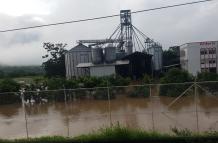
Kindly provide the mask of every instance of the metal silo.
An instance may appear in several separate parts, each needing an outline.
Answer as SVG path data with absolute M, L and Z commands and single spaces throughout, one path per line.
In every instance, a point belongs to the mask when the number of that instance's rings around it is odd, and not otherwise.
M 92 52 L 91 50 L 92 54 L 92 63 L 95 64 L 99 64 L 103 62 L 103 49 L 100 47 L 99 47 L 92 48 Z
M 125 51 L 118 51 L 120 52 L 116 52 L 116 60 L 121 60 L 124 56 L 125 58 L 126 54 Z
M 105 48 L 105 62 L 107 63 L 111 63 L 115 61 L 116 59 L 116 47 L 110 46 L 106 47 Z
M 155 43 L 151 45 L 148 49 L 148 53 L 152 55 L 152 59 L 153 65 L 154 70 L 157 71 L 162 70 L 163 65 L 162 63 L 163 53 L 162 46 L 158 44 Z
M 126 45 L 126 51 L 127 55 L 132 54 L 133 50 L 133 45 L 132 41 L 127 41 L 125 47 Z

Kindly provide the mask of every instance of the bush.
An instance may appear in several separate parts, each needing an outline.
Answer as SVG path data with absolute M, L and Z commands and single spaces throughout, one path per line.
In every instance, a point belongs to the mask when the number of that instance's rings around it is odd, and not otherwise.
M 177 83 L 190 82 L 194 80 L 192 79 L 194 79 L 192 75 L 191 75 L 186 71 L 178 69 L 171 69 L 163 78 L 162 77 L 160 81 L 162 84 L 173 83 Z M 174 97 L 178 96 L 190 86 L 189 84 L 180 84 L 176 85 L 177 84 L 173 85 L 162 85 L 160 88 L 160 95 L 163 96 L 170 96 Z
M 134 90 L 129 93 L 129 96 L 132 97 L 149 97 L 149 87 L 145 86 L 138 86 L 140 87 L 135 87 Z
M 200 73 L 198 73 L 197 77 L 197 81 L 201 82 L 202 81 L 218 81 L 218 74 L 214 73 L 204 72 Z M 213 92 L 217 92 L 218 90 L 218 83 L 211 83 L 207 82 L 209 83 L 201 83 L 201 86 L 209 91 L 213 93 Z
M 0 91 L 3 92 L 18 92 L 20 88 L 20 85 L 18 83 L 11 79 L 4 79 L 0 84 Z
M 0 91 L 3 92 L 19 92 L 20 86 L 20 85 L 13 80 L 11 79 L 4 79 L 0 84 Z M 0 97 L 0 104 L 10 104 L 15 103 L 20 101 L 20 97 L 18 93 L 4 93 L 6 94 L 1 94 Z
M 147 84 L 152 83 L 152 80 L 149 75 L 145 74 L 144 73 L 143 79 L 143 83 Z

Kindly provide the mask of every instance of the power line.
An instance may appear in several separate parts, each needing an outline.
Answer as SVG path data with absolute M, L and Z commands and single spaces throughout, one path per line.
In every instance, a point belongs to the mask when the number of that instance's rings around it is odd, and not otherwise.
M 4 33 L 8 32 L 24 30 L 29 29 L 31 29 L 45 27 L 60 25 L 68 24 L 73 23 L 77 23 L 81 22 L 90 21 L 96 20 L 109 18 L 116 17 L 120 16 L 120 14 L 113 14 L 115 15 L 111 15 L 99 17 L 90 18 L 77 20 L 68 21 L 55 23 L 45 24 L 32 26 L 26 27 L 17 28 L 4 30 L 1 30 L 0 33 Z M 211 1 L 215 1 L 213 0 L 202 0 L 200 1 L 196 1 L 185 3 L 178 4 L 165 6 L 161 7 L 154 8 L 142 10 L 140 10 L 132 12 L 130 13 L 135 14 L 145 12 L 158 10 L 170 8 L 182 6 L 188 5 L 192 5 L 194 4 L 207 2 Z

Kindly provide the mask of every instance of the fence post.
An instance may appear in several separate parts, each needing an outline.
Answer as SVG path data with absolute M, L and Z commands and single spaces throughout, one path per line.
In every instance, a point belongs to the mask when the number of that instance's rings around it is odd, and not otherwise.
M 24 97 L 24 89 L 22 89 L 20 90 L 21 94 L 20 92 L 21 96 L 22 102 L 24 112 L 25 124 L 26 134 L 28 140 L 29 137 L 28 126 L 28 122 L 26 112 L 26 107 Z
M 66 106 L 68 106 L 67 101 L 67 97 L 65 87 L 65 85 L 63 85 L 64 97 L 65 105 L 65 109 L 67 112 L 67 116 L 66 114 L 67 118 L 66 116 L 67 120 L 67 136 L 69 137 L 70 130 L 69 127 L 69 110 L 67 109 L 70 109 Z
M 195 108 L 196 118 L 196 122 L 197 132 L 199 132 L 199 123 L 198 110 L 198 105 L 197 104 L 198 100 L 197 87 L 196 79 L 195 77 L 195 81 L 194 85 L 195 83 L 194 89 L 194 93 L 195 99 L 194 97 L 195 101 Z
M 63 86 L 64 94 L 65 105 L 66 104 L 67 98 L 65 88 L 64 84 Z
M 153 100 L 152 95 L 151 85 L 149 85 L 149 95 L 151 99 L 152 111 L 152 127 L 153 133 L 155 131 L 154 118 L 153 104 Z
M 110 95 L 110 89 L 108 81 L 107 82 L 107 91 L 108 101 L 108 105 L 109 115 L 110 127 L 112 127 L 112 123 L 111 114 L 111 108 Z

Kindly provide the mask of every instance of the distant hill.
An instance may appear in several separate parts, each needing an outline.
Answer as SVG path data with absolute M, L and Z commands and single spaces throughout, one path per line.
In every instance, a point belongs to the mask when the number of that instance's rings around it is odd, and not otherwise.
M 17 77 L 28 76 L 43 75 L 44 73 L 43 68 L 40 66 L 0 66 L 0 78 L 7 77 Z

